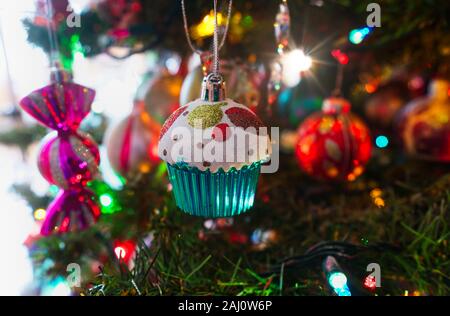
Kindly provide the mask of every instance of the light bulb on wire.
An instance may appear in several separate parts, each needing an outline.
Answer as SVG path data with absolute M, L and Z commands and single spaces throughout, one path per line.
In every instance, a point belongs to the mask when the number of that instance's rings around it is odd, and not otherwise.
M 344 273 L 340 272 L 332 272 L 328 277 L 328 281 L 330 285 L 338 296 L 351 296 L 350 290 L 349 289 L 347 285 L 347 278 Z
M 325 273 L 328 283 L 335 293 L 339 296 L 351 296 L 350 290 L 347 284 L 347 276 L 346 276 L 336 260 L 333 256 L 327 256 L 323 263 L 323 269 Z
M 365 27 L 361 28 L 352 30 L 349 34 L 349 38 L 350 42 L 356 45 L 360 44 L 371 32 L 372 30 L 372 28 L 368 27 Z

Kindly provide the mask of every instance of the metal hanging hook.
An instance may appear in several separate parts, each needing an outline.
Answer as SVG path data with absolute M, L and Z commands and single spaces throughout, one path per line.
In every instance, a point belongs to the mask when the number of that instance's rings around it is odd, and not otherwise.
M 225 88 L 225 82 L 223 78 L 219 72 L 219 57 L 218 53 L 219 49 L 218 40 L 218 33 L 217 10 L 217 0 L 214 0 L 214 22 L 213 45 L 213 72 L 203 78 L 201 97 L 202 100 L 213 102 L 223 101 L 226 97 Z

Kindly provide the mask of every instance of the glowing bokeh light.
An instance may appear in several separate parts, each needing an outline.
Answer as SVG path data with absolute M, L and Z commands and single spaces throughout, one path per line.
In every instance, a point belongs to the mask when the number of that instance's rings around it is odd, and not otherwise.
M 300 82 L 301 78 L 301 72 L 308 71 L 311 67 L 313 62 L 311 57 L 306 55 L 301 49 L 295 49 L 283 55 L 281 62 L 282 62 L 283 71 L 282 80 L 285 85 L 289 87 L 294 87 Z
M 344 65 L 348 64 L 349 60 L 349 59 L 348 55 L 344 52 L 343 52 L 339 49 L 335 49 L 331 51 L 331 55 L 342 65 Z
M 381 197 L 382 195 L 382 190 L 380 188 L 376 188 L 372 190 L 371 189 L 370 196 L 374 199 L 378 197 Z
M 328 277 L 328 282 L 338 296 L 351 296 L 351 293 L 347 285 L 347 278 L 344 273 L 340 272 L 332 272 Z
M 366 83 L 364 87 L 366 92 L 369 94 L 370 94 L 374 93 L 377 89 L 377 86 L 376 85 L 371 83 Z
M 385 207 L 385 202 L 382 198 L 378 197 L 379 198 L 375 198 L 373 201 L 375 205 L 379 208 L 381 208 Z
M 347 277 L 341 272 L 334 272 L 330 274 L 329 279 L 329 283 L 332 287 L 336 289 L 339 288 L 343 288 L 347 283 Z
M 125 240 L 123 241 L 114 241 L 113 245 L 114 249 L 114 252 L 117 258 L 121 261 L 128 264 L 130 261 L 135 252 L 136 245 L 135 244 L 132 240 Z
M 111 196 L 108 194 L 102 194 L 99 199 L 100 199 L 100 203 L 104 206 L 107 207 L 111 205 L 113 201 Z
M 366 27 L 358 29 L 356 29 L 352 30 L 349 34 L 349 38 L 350 42 L 356 45 L 361 43 L 370 33 L 372 28 Z
M 44 219 L 46 215 L 46 210 L 42 208 L 39 208 L 34 211 L 34 218 L 39 221 Z
M 214 12 L 211 10 L 209 14 L 205 15 L 201 22 L 195 26 L 191 27 L 191 34 L 194 39 L 198 39 L 203 38 L 210 36 L 214 33 L 214 24 L 215 26 Z M 224 20 L 223 16 L 220 12 L 218 13 L 217 14 L 217 22 L 218 26 L 220 26 L 224 24 Z
M 118 259 L 124 259 L 126 255 L 126 251 L 123 247 L 119 246 L 116 246 L 114 250 L 115 254 Z
M 375 142 L 377 147 L 379 148 L 383 148 L 387 147 L 389 143 L 389 139 L 387 137 L 383 135 L 379 135 L 378 137 L 377 135 Z
M 376 280 L 374 276 L 370 275 L 366 277 L 364 281 L 364 287 L 365 287 L 370 290 L 375 290 L 376 288 Z

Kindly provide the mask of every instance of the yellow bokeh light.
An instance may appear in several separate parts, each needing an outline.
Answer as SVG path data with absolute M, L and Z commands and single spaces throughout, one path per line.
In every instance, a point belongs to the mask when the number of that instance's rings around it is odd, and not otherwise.
M 331 167 L 327 169 L 327 173 L 329 177 L 334 178 L 338 176 L 339 172 L 337 168 L 335 167 Z
M 385 206 L 385 202 L 382 198 L 378 197 L 374 199 L 374 203 L 377 207 L 381 208 Z
M 315 139 L 315 136 L 313 135 L 309 135 L 311 136 L 308 136 L 301 141 L 299 145 L 300 147 L 301 152 L 304 154 L 308 154 L 310 151 L 312 145 Z
M 354 176 L 358 176 L 362 174 L 364 170 L 364 168 L 360 166 L 356 167 L 353 171 L 353 173 L 356 175 Z
M 192 27 L 191 28 L 191 34 L 194 39 L 198 39 L 207 37 L 211 36 L 214 32 L 214 26 L 215 22 L 214 19 L 214 12 L 211 10 L 209 14 L 204 17 L 200 23 Z M 217 13 L 217 23 L 220 27 L 224 22 L 223 16 L 221 13 Z
M 41 208 L 34 210 L 34 218 L 37 220 L 43 220 L 45 218 L 46 214 L 46 210 Z
M 374 199 L 380 197 L 381 197 L 382 193 L 382 190 L 380 188 L 376 188 L 374 189 L 370 192 L 370 196 Z
M 367 83 L 366 85 L 365 83 L 365 88 L 366 92 L 370 94 L 373 93 L 377 90 L 377 86 L 373 84 L 369 83 Z
M 145 174 L 146 173 L 150 172 L 151 168 L 151 166 L 146 162 L 142 162 L 139 166 L 139 170 L 140 172 Z
M 333 126 L 335 122 L 335 120 L 331 117 L 325 116 L 327 117 L 322 118 L 322 119 L 319 126 L 319 132 L 322 134 L 328 133 L 331 129 Z

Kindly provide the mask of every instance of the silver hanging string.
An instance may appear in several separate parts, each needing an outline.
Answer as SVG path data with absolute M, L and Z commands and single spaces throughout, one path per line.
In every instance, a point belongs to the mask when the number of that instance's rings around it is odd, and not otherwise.
M 53 20 L 53 7 L 51 1 L 52 0 L 46 0 L 47 12 L 47 29 L 49 38 L 50 50 L 49 54 L 50 60 L 50 66 L 52 67 L 56 67 L 59 63 L 59 50 L 56 33 L 55 30 L 55 26 Z
M 47 14 L 47 29 L 49 38 L 50 50 L 49 54 L 50 64 L 50 81 L 53 83 L 58 83 L 67 82 L 72 80 L 72 74 L 69 72 L 64 70 L 60 63 L 59 54 L 59 49 L 55 27 L 53 19 L 53 6 L 50 0 L 46 0 Z
M 192 51 L 200 55 L 202 54 L 202 51 L 196 48 L 192 42 L 190 37 L 185 6 L 185 4 L 184 0 L 181 0 L 181 4 L 183 21 L 185 34 L 188 44 Z M 231 15 L 232 4 L 232 0 L 229 0 L 227 16 L 224 33 L 219 45 L 218 46 L 218 50 L 219 50 L 223 47 L 228 31 L 229 27 L 229 23 Z M 215 15 L 215 20 L 216 18 L 216 13 Z M 215 22 L 216 24 L 216 19 Z
M 216 76 L 219 72 L 219 67 L 218 48 L 218 37 L 217 12 L 217 0 L 214 0 L 214 28 L 213 47 L 213 59 L 214 65 L 213 72 Z

